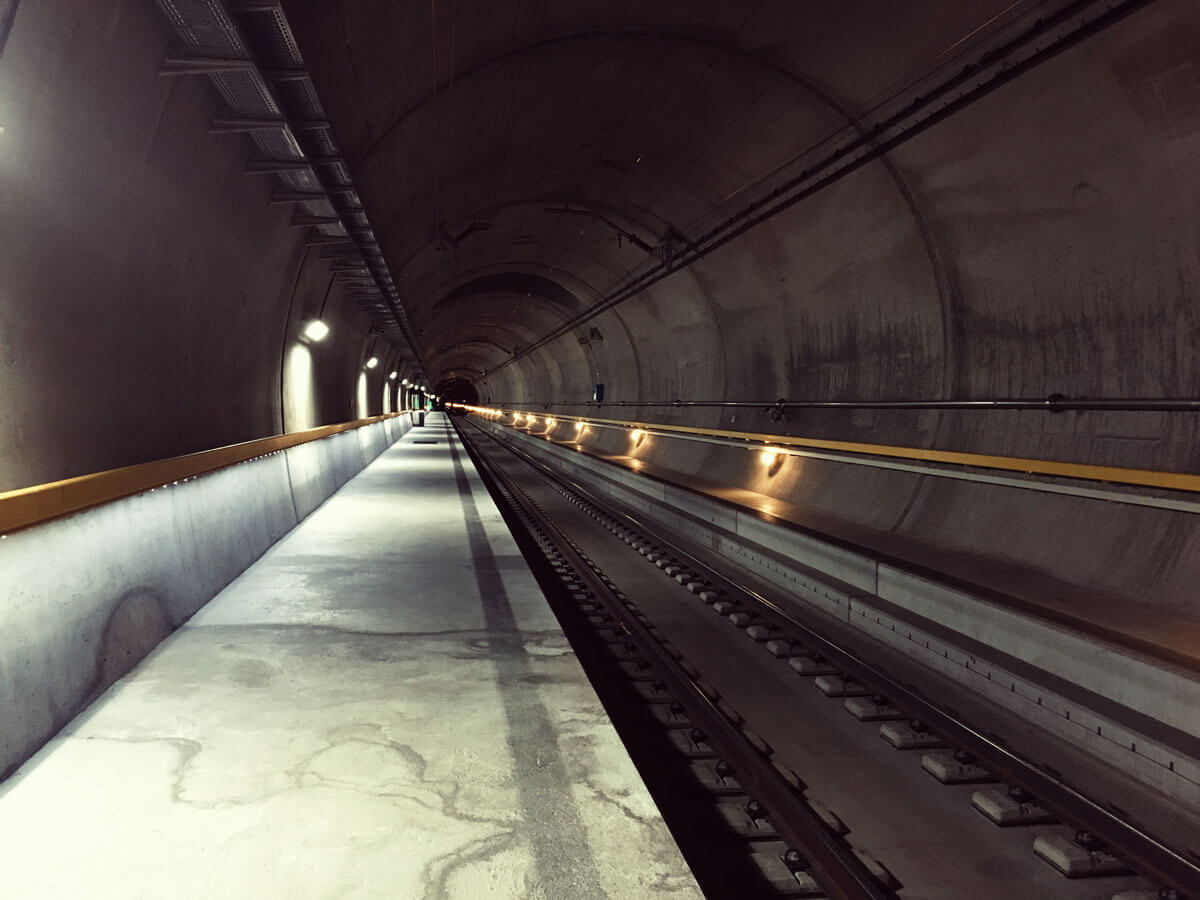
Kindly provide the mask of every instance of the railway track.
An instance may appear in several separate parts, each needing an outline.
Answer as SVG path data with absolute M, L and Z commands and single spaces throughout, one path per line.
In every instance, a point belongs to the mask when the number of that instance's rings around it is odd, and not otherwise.
M 1195 859 L 1144 832 L 1114 809 L 1083 795 L 1054 774 L 1014 754 L 1001 739 L 968 723 L 813 626 L 784 598 L 770 597 L 739 574 L 599 497 L 510 443 L 460 419 L 459 431 L 536 567 L 570 636 L 709 896 L 948 897 L 1039 897 L 1137 900 L 1196 897 L 1200 871 Z

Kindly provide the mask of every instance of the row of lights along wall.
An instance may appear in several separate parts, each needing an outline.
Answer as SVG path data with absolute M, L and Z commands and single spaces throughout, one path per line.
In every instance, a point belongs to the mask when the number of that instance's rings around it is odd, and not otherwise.
M 405 390 L 404 409 L 423 408 L 427 405 L 427 401 L 438 402 L 441 398 L 429 392 L 428 385 L 420 385 L 413 383 L 407 378 L 402 378 L 399 383 Z M 301 334 L 305 342 L 312 344 L 323 342 L 331 333 L 331 329 L 322 319 L 317 318 L 307 321 L 301 330 Z M 380 364 L 380 358 L 372 353 L 363 363 L 364 370 L 375 370 Z M 395 382 L 399 376 L 398 371 L 392 370 L 388 376 L 388 381 Z M 390 404 L 385 401 L 385 411 L 389 411 Z
M 608 428 L 627 431 L 633 449 L 642 448 L 649 437 L 671 438 L 675 436 L 668 432 L 633 426 L 608 423 L 595 423 L 571 417 L 562 417 L 562 423 L 557 417 L 547 416 L 540 419 L 536 414 L 460 404 L 446 404 L 452 407 L 475 413 L 489 419 L 551 440 L 555 439 L 553 433 L 560 424 L 565 425 L 573 422 L 574 438 L 569 440 L 559 438 L 560 442 L 578 445 L 593 428 Z M 760 461 L 767 469 L 767 474 L 773 476 L 779 472 L 786 459 L 793 455 L 785 448 L 753 441 L 730 441 L 730 446 L 740 446 L 749 451 L 758 453 Z M 545 426 L 538 433 L 531 430 L 540 423 Z

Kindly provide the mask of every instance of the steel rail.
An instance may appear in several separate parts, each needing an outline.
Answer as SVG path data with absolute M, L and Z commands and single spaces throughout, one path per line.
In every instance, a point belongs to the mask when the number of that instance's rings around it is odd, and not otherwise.
M 575 573 L 631 637 L 693 721 L 703 729 L 711 746 L 734 767 L 739 783 L 771 811 L 770 821 L 785 843 L 805 854 L 812 865 L 814 878 L 833 900 L 888 900 L 896 895 L 882 886 L 850 848 L 838 840 L 781 771 L 747 739 L 741 728 L 722 711 L 715 691 L 685 669 L 643 619 L 631 612 L 629 606 L 599 577 L 552 520 L 532 502 L 520 486 L 476 448 L 475 463 L 522 505 L 524 510 L 558 549 Z M 462 441 L 469 446 L 473 443 L 457 422 L 453 423 Z
M 1193 891 L 1200 882 L 1200 860 L 1175 848 L 1091 797 L 966 721 L 883 670 L 866 662 L 860 653 L 834 641 L 802 616 L 765 596 L 756 589 L 714 567 L 637 518 L 580 483 L 508 443 L 503 446 L 547 478 L 563 486 L 642 533 L 645 540 L 665 548 L 710 582 L 737 596 L 747 597 L 767 620 L 786 632 L 792 632 L 853 678 L 909 712 L 947 742 L 972 754 L 986 767 L 1005 780 L 1030 792 L 1043 806 L 1064 820 L 1086 829 L 1109 845 L 1118 856 L 1144 875 L 1181 891 Z

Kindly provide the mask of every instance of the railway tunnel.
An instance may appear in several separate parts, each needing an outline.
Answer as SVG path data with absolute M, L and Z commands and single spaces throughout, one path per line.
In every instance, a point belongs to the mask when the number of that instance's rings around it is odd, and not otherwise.
M 1200 897 L 1200 377 L 1195 354 L 1200 263 L 1200 8 L 1186 0 L 931 0 L 920 4 L 768 0 L 321 2 L 278 0 L 0 1 L 0 883 L 6 896 Z

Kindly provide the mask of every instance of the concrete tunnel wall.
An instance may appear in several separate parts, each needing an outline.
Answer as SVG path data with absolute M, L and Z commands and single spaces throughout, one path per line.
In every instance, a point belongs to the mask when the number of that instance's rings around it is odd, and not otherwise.
M 67 723 L 275 543 L 412 427 L 410 417 L 399 415 L 16 532 L 0 539 L 0 780 L 4 779 Z
M 878 164 L 771 222 L 693 267 L 695 279 L 674 278 L 657 286 L 633 316 L 661 309 L 659 327 L 625 321 L 639 339 L 639 397 L 701 396 L 711 386 L 722 399 L 790 397 L 816 399 L 1025 397 L 1195 397 L 1200 387 L 1196 350 L 1200 231 L 1193 207 L 1200 190 L 1200 91 L 1180 89 L 1188 76 L 1196 86 L 1200 22 L 1195 5 L 1163 2 L 947 120 L 892 154 L 892 173 Z M 1114 597 L 1162 603 L 1196 617 L 1200 543 L 1195 517 L 933 479 L 805 462 L 782 472 L 764 491 L 889 536 L 885 544 L 926 562 L 1024 594 L 1028 571 Z M 1148 413 L 984 413 L 946 411 L 903 414 L 880 412 L 792 414 L 792 434 L 1174 471 L 1195 471 L 1200 459 L 1196 416 Z M 764 480 L 731 454 L 673 447 L 646 451 L 658 463 L 736 483 Z M 715 321 L 705 341 L 665 317 L 683 291 Z M 774 431 L 764 413 L 738 411 L 737 416 L 680 415 L 692 424 Z M 713 360 L 726 360 L 724 385 L 705 381 Z
M 371 323 L 292 221 L 291 207 L 270 204 L 271 179 L 242 174 L 251 146 L 241 137 L 208 133 L 219 100 L 203 80 L 158 75 L 172 38 L 159 10 L 143 0 L 21 4 L 0 58 L 0 377 L 0 492 L 378 413 L 398 400 L 398 352 L 371 333 Z M 0 779 L 4 778 L 67 722 L 408 428 L 408 418 L 394 418 L 6 535 L 0 541 Z M 327 341 L 302 341 L 301 328 L 319 314 L 332 330 Z M 381 365 L 366 371 L 367 356 L 378 355 Z
M 608 400 L 924 399 L 1196 397 L 1200 391 L 1197 359 L 1200 222 L 1194 213 L 1200 182 L 1200 9 L 1185 0 L 1160 0 L 985 97 L 875 162 L 549 345 L 505 367 L 496 353 L 481 364 L 480 397 L 526 406 L 588 399 L 594 382 L 605 382 Z M 1199 617 L 1200 535 L 1194 516 L 813 461 L 791 463 L 769 480 L 747 453 L 652 440 L 637 455 L 671 471 L 753 489 L 800 504 L 816 527 L 833 527 L 898 555 L 1018 594 L 1041 591 L 1071 603 L 1094 597 L 1159 604 Z M 838 128 L 873 96 L 862 58 L 885 69 L 903 55 L 918 59 L 935 41 L 881 45 L 874 18 L 859 9 L 826 30 L 823 50 L 804 40 L 803 14 L 775 23 L 774 44 L 743 32 L 726 40 L 803 74 L 803 87 L 731 51 L 711 54 L 721 76 L 704 76 L 695 60 L 673 56 L 661 35 L 595 36 L 596 56 L 635 66 L 657 51 L 669 84 L 649 99 L 628 92 L 613 61 L 601 107 L 587 112 L 604 123 L 611 107 L 629 114 L 611 143 L 647 152 L 642 167 L 619 176 L 604 170 L 585 189 L 614 208 L 637 208 L 653 196 L 656 214 L 678 223 L 721 198 L 777 144 L 820 128 Z M 1197 471 L 1200 431 L 1194 413 L 798 412 L 778 426 L 759 410 L 630 410 L 623 417 L 712 427 L 1173 471 Z M 441 158 L 442 183 L 474 177 L 488 164 L 508 167 L 515 210 L 522 192 L 553 198 L 560 173 L 548 124 L 568 131 L 576 98 L 552 85 L 576 82 L 585 39 L 554 40 L 527 35 L 527 67 L 536 71 L 506 132 L 509 144 L 529 151 L 491 158 L 476 142 L 458 160 Z M 342 120 L 344 141 L 362 148 L 358 172 L 378 210 L 390 210 L 407 183 L 423 183 L 419 144 L 436 134 L 429 103 L 387 129 L 388 105 L 369 96 L 354 121 Z M 509 82 L 476 74 L 467 61 L 459 79 L 439 95 L 443 117 L 458 124 L 501 97 Z M 418 324 L 435 331 L 452 315 L 432 301 L 452 291 L 443 251 L 435 276 L 411 275 Z M 315 68 L 336 97 L 345 55 L 306 21 L 322 14 L 294 12 Z M 614 258 L 596 255 L 575 265 L 581 308 L 621 272 Z M 715 127 L 721 105 L 749 104 L 734 135 L 719 135 L 697 162 L 689 136 Z M 357 29 L 366 17 L 343 21 L 359 65 L 369 66 L 374 47 Z M 463 245 L 460 281 L 495 259 Z M 929 31 L 954 17 L 958 3 L 928 4 Z M 390 221 L 393 246 L 413 244 L 406 224 Z M 599 437 L 602 451 L 625 454 L 625 438 Z M 560 33 L 572 33 L 574 3 L 553 23 Z M 524 304 L 525 320 L 545 321 L 545 308 Z M 439 364 L 451 371 L 466 357 L 445 351 Z M 478 315 L 466 298 L 453 309 L 466 320 Z M 503 211 L 492 215 L 487 241 L 505 222 Z M 856 54 L 833 54 L 830 44 L 861 48 Z M 403 179 L 388 167 L 406 154 Z M 593 325 L 604 340 L 585 341 Z
M 357 382 L 365 355 L 373 348 L 386 363 L 367 373 L 368 416 L 382 412 L 389 348 L 368 338 L 370 322 L 332 275 L 317 246 L 305 248 L 304 230 L 290 227 L 292 207 L 269 204 L 273 178 L 241 174 L 251 146 L 242 136 L 208 133 L 219 101 L 203 79 L 159 77 L 159 68 L 171 42 L 161 11 L 144 1 L 21 3 L 0 61 L 0 240 L 4 248 L 0 277 L 0 491 L 355 418 Z M 322 310 L 332 336 L 318 345 L 301 342 L 300 329 Z

